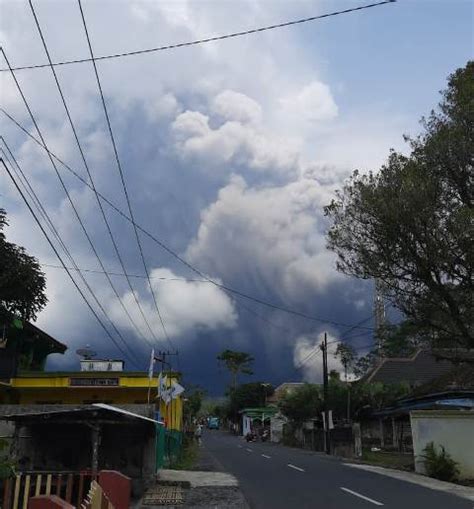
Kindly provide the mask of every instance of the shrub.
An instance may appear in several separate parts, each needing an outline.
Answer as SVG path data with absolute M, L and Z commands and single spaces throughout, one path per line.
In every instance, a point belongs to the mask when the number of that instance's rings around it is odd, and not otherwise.
M 6 479 L 14 476 L 15 472 L 14 468 L 14 464 L 6 458 L 4 456 L 4 449 L 6 449 L 8 444 L 6 440 L 0 438 L 0 480 Z
M 444 447 L 441 444 L 438 451 L 435 445 L 433 442 L 429 442 L 423 450 L 423 455 L 426 471 L 429 476 L 444 481 L 452 481 L 456 479 L 459 474 L 459 470 L 456 463 L 446 451 Z

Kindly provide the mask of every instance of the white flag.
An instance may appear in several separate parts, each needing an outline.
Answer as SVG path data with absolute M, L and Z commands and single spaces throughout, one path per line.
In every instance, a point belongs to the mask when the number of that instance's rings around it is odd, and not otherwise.
M 170 395 L 171 399 L 175 399 L 181 394 L 185 391 L 185 388 L 178 383 L 173 381 L 171 385 L 170 391 Z
M 148 376 L 150 381 L 153 377 L 154 362 L 155 360 L 154 348 L 152 348 L 151 353 L 150 363 L 149 368 Z
M 167 384 L 167 377 L 161 373 L 160 372 L 158 379 L 158 396 L 163 398 L 163 396 L 165 396 L 168 391 Z

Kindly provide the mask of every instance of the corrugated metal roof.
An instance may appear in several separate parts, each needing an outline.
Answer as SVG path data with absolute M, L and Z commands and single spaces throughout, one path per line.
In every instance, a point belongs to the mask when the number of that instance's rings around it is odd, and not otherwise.
M 54 416 L 102 411 L 111 412 L 132 418 L 148 421 L 157 424 L 164 424 L 164 423 L 132 411 L 128 409 L 101 403 L 96 403 L 89 405 L 12 405 L 5 405 L 4 408 L 0 407 L 0 420 L 18 420 L 27 419 L 31 417 L 35 417 Z
M 407 383 L 414 387 L 431 381 L 441 376 L 451 370 L 453 366 L 452 362 L 447 360 L 439 360 L 430 351 L 420 350 L 412 358 L 386 358 L 367 376 L 366 382 L 378 382 L 390 384 L 401 383 Z

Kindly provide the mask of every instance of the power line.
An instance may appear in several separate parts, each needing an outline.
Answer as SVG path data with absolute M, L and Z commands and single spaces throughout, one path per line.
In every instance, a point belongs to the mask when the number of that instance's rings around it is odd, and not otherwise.
M 157 338 L 155 337 L 138 298 L 128 277 L 127 272 L 109 223 L 96 189 L 94 180 L 88 164 L 74 123 L 55 69 L 53 65 L 45 38 L 33 5 L 32 0 L 29 0 L 29 4 L 50 66 L 56 85 L 77 145 L 94 193 L 99 208 L 115 252 L 127 281 L 128 285 L 143 319 L 153 338 L 158 342 Z M 108 281 L 123 310 L 139 336 L 151 347 L 151 343 L 147 340 L 130 314 L 119 293 L 115 287 L 100 258 L 99 263 Z
M 95 57 L 92 54 L 90 58 L 77 59 L 61 61 L 53 63 L 54 66 L 58 66 L 113 59 L 176 49 L 187 47 L 244 36 L 287 27 L 315 21 L 322 19 L 350 13 L 388 4 L 397 2 L 394 0 L 386 0 L 380 2 L 369 4 L 347 9 L 290 21 L 227 34 L 211 37 L 180 43 L 167 45 L 132 51 L 112 54 Z M 20 66 L 12 69 L 16 71 L 48 67 L 49 64 L 38 64 L 34 65 Z M 0 72 L 7 71 L 10 69 L 0 69 Z
M 342 339 L 347 339 L 347 335 L 350 331 L 365 323 L 373 318 L 373 314 L 368 317 L 362 320 L 356 324 L 350 329 L 343 334 L 339 339 L 327 342 L 327 346 L 332 344 L 341 343 Z M 310 353 L 309 353 L 305 359 L 303 359 L 295 369 L 296 370 L 300 369 L 304 364 L 309 361 L 312 356 L 319 351 L 318 349 L 319 345 L 316 345 Z M 356 351 L 362 347 L 356 348 L 352 347 L 352 349 Z M 348 338 L 351 339 L 358 336 L 353 336 Z
M 127 358 L 137 367 L 139 366 L 125 352 L 110 333 L 94 309 L 66 266 L 61 256 L 41 223 L 15 179 L 5 163 L 4 159 L 0 158 L 2 164 L 33 217 L 51 247 L 65 269 L 72 282 L 90 310 L 113 343 L 122 354 Z M 90 288 L 88 287 L 89 291 L 94 295 Z M 107 317 L 103 309 L 101 309 Z M 69 256 L 68 252 L 65 253 Z M 3 154 L 5 154 L 2 149 Z
M 283 330 L 288 333 L 292 333 L 295 332 L 288 328 L 274 322 L 245 305 L 239 300 L 235 300 L 236 304 L 248 312 L 262 321 L 276 328 Z M 181 282 L 197 282 L 207 284 L 212 284 L 210 281 L 203 279 L 181 278 L 177 277 L 174 278 L 155 276 L 150 276 L 150 278 L 162 281 Z M 103 274 L 103 271 L 90 269 L 78 268 L 79 271 L 89 273 Z M 39 264 L 43 267 L 61 269 L 65 269 L 61 266 L 52 264 L 43 263 Z M 107 272 L 108 275 L 113 276 L 125 276 L 125 273 Z M 128 274 L 129 277 L 140 278 L 146 279 L 146 275 Z M 69 267 L 70 270 L 75 270 L 77 269 Z
M 102 104 L 113 149 L 118 171 L 120 175 L 120 179 L 127 204 L 129 214 L 132 221 L 134 231 L 140 255 L 146 275 L 157 314 L 160 321 L 163 333 L 170 346 L 173 347 L 173 343 L 168 335 L 156 298 L 155 292 L 151 283 L 150 276 L 143 252 L 142 246 L 135 221 L 134 215 L 123 172 L 112 127 L 107 106 L 101 84 L 98 70 L 94 58 L 94 54 L 91 41 L 87 27 L 86 19 L 82 7 L 81 0 L 78 0 L 79 9 L 81 13 L 82 24 L 83 24 L 93 68 Z
M 58 178 L 71 206 L 87 240 L 98 260 L 100 260 L 98 253 L 76 208 L 68 190 L 62 178 L 51 154 L 48 151 L 48 156 Z M 45 140 L 26 98 L 13 70 L 12 69 L 11 74 L 15 82 L 18 91 L 33 123 L 44 147 L 47 149 L 47 146 Z M 0 49 L 10 69 L 10 63 L 3 49 L 1 47 Z M 125 341 L 116 327 L 111 320 L 111 322 L 114 328 L 121 339 L 125 342 Z M 98 300 L 96 301 L 106 315 L 105 311 Z M 80 276 L 84 283 L 88 285 L 82 274 Z M 75 264 L 71 256 L 71 261 Z M 46 212 L 43 207 L 43 212 Z M 5 140 L 3 141 L 6 145 Z
M 300 369 L 311 360 L 311 358 L 321 351 L 320 349 L 320 345 L 318 343 L 307 356 L 298 364 L 293 371 L 294 372 Z M 355 351 L 357 351 L 365 349 L 369 347 L 374 346 L 373 341 L 370 343 L 365 345 L 361 345 L 352 349 Z M 336 342 L 332 341 L 334 342 L 328 342 L 327 345 L 333 344 Z
M 374 317 L 373 312 L 370 316 L 358 322 L 352 327 L 343 333 L 340 339 L 344 339 L 349 336 L 349 333 L 355 329 L 356 329 L 361 325 L 362 325 L 369 321 Z
M 210 282 L 202 279 L 178 278 L 180 277 L 173 278 L 157 276 L 150 276 L 151 279 L 153 279 L 168 281 L 197 282 L 208 283 Z M 106 274 L 113 276 L 136 278 L 146 279 L 146 275 L 125 273 L 121 272 L 115 272 L 107 271 Z M 87 273 L 104 274 L 104 271 L 91 269 L 79 268 L 79 271 Z M 64 267 L 58 265 L 43 263 L 39 264 L 44 267 L 55 268 L 60 269 L 64 269 Z M 76 270 L 72 269 L 69 267 L 70 270 Z
M 16 175 L 18 179 L 23 185 L 27 194 L 35 205 L 40 214 L 57 240 L 72 264 L 77 267 L 75 260 L 64 242 L 61 236 L 41 202 L 28 179 L 2 135 L 0 138 L 15 164 L 14 166 L 0 146 L 0 150 L 4 157 L 9 163 Z M 101 311 L 110 323 L 112 327 L 127 349 L 134 358 L 138 360 L 134 352 L 129 346 L 118 329 L 108 315 L 89 284 L 82 274 L 78 274 Z M 133 360 L 133 364 L 137 365 Z M 17 170 L 14 169 L 16 165 Z M 123 350 L 119 350 L 123 353 Z
M 236 303 L 241 307 L 261 320 L 276 328 L 283 330 L 289 333 L 293 333 L 294 331 L 286 327 L 276 323 L 261 315 L 254 310 L 246 306 L 240 301 L 236 299 Z M 207 284 L 212 284 L 211 281 L 204 279 L 199 279 L 174 277 L 149 276 L 150 278 L 162 281 L 191 282 L 197 282 Z M 367 335 L 367 332 L 359 333 L 355 335 L 348 335 L 348 333 L 352 328 L 341 336 L 340 340 L 330 342 L 327 344 L 331 344 L 347 338 L 351 339 L 357 337 L 364 335 Z M 102 270 L 79 268 L 78 270 L 87 273 L 104 274 Z M 40 263 L 41 266 L 50 268 L 63 269 L 63 267 L 58 265 L 44 263 Z M 118 272 L 112 272 L 108 271 L 107 274 L 111 276 L 125 277 L 126 274 Z M 354 329 L 373 318 L 371 316 L 359 322 L 353 326 Z M 146 275 L 134 274 L 128 274 L 128 277 L 146 279 Z M 69 267 L 70 270 L 76 270 L 76 269 Z
M 208 277 L 202 272 L 184 259 L 182 257 L 154 235 L 138 224 L 106 197 L 97 190 L 99 197 L 119 214 L 119 215 L 132 224 L 145 235 L 156 243 L 165 251 L 203 279 L 230 294 L 233 294 L 268 307 L 312 321 L 318 322 L 351 329 L 356 328 L 369 331 L 373 331 L 373 327 L 366 327 L 361 325 L 347 324 L 340 322 L 310 315 L 263 300 L 222 284 Z M 66 169 L 86 186 L 92 189 L 91 185 L 79 174 L 46 147 L 34 136 L 8 113 L 4 109 L 0 108 L 0 110 L 20 129 L 28 136 L 53 157 Z

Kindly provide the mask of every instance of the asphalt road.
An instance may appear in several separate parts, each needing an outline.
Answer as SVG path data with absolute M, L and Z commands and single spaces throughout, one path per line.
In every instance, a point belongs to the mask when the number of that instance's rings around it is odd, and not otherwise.
M 207 430 L 203 437 L 203 445 L 226 470 L 236 476 L 247 500 L 252 509 L 369 509 L 379 507 L 398 509 L 473 509 L 473 502 L 442 492 L 433 490 L 411 483 L 347 466 L 339 460 L 302 450 L 266 443 L 247 443 L 240 437 L 236 437 L 224 432 Z

